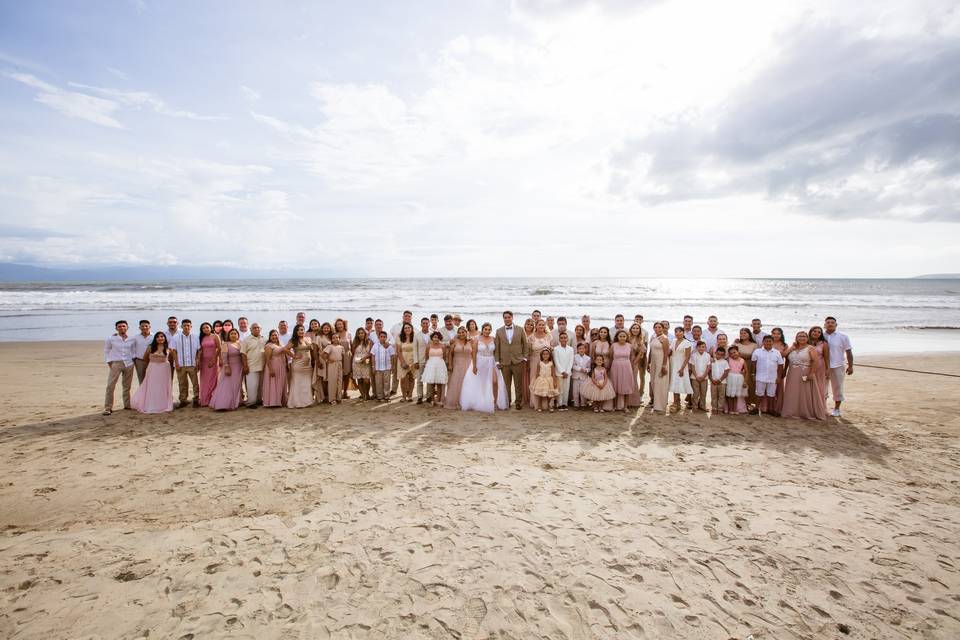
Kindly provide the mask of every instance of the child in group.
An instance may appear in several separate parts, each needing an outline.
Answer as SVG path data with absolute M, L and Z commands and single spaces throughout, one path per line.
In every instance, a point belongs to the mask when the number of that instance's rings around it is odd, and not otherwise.
M 714 359 L 711 365 L 711 410 L 712 414 L 720 413 L 727 414 L 726 399 L 726 381 L 730 367 L 726 357 L 726 349 L 719 345 L 714 351 Z
M 693 410 L 707 412 L 708 378 L 711 366 L 711 357 L 706 351 L 706 344 L 703 340 L 696 341 L 696 351 L 690 356 L 689 367 L 690 379 L 693 389 Z
M 340 337 L 337 333 L 333 333 L 329 337 L 331 343 L 324 347 L 322 354 L 322 359 L 325 363 L 327 375 L 327 395 L 328 401 L 332 404 L 340 404 L 342 396 L 342 373 L 344 353 L 345 349 L 340 342 Z
M 548 407 L 550 412 L 555 411 L 551 404 L 553 398 L 559 394 L 559 386 L 554 364 L 551 348 L 545 348 L 540 351 L 540 357 L 537 366 L 537 373 L 530 387 L 537 411 L 542 412 L 544 406 Z
M 590 377 L 585 380 L 581 387 L 581 396 L 593 402 L 594 412 L 605 412 L 613 409 L 613 399 L 617 396 L 610 382 L 608 374 L 604 365 L 604 358 L 602 354 L 598 354 L 594 359 L 594 365 Z
M 769 334 L 762 337 L 762 348 L 754 350 L 751 357 L 754 368 L 754 376 L 758 401 L 758 414 L 764 414 L 769 412 L 777 416 L 776 401 L 778 393 L 778 383 L 782 378 L 785 361 L 780 351 L 774 348 L 774 336 Z M 782 337 L 782 330 L 779 331 Z
M 748 391 L 745 377 L 746 361 L 741 357 L 737 346 L 731 346 L 728 351 L 728 366 L 726 388 L 727 412 L 733 414 L 744 414 L 748 412 L 746 398 Z
M 555 403 L 560 411 L 566 411 L 570 395 L 571 381 L 571 374 L 575 354 L 573 348 L 569 344 L 569 337 L 566 331 L 559 333 L 559 344 L 553 348 L 553 356 L 555 367 L 555 371 L 559 384 L 559 394 L 556 399 Z
M 589 376 L 591 367 L 591 360 L 588 354 L 588 346 L 586 342 L 582 342 L 577 345 L 577 353 L 574 357 L 572 369 L 572 394 L 574 406 L 578 408 L 585 408 L 589 401 L 583 396 L 582 391 L 583 385 Z

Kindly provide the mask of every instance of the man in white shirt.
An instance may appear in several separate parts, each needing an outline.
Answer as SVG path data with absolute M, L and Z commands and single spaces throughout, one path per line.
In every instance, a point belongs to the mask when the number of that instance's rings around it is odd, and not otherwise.
M 854 374 L 854 363 L 851 343 L 848 336 L 837 331 L 837 319 L 829 315 L 824 322 L 824 336 L 829 346 L 829 366 L 828 375 L 835 406 L 831 415 L 836 418 L 841 416 L 840 406 L 845 397 L 843 392 L 845 376 Z
M 462 321 L 462 319 L 459 313 L 454 313 L 453 316 L 453 321 L 455 329 L 455 333 L 456 335 L 456 330 L 458 330 L 461 325 Z
M 105 397 L 103 415 L 110 415 L 112 411 L 115 388 L 118 380 L 122 378 L 122 400 L 124 409 L 130 409 L 130 391 L 134 374 L 133 352 L 134 342 L 132 338 L 127 335 L 128 324 L 124 319 L 115 323 L 116 333 L 107 338 L 104 345 L 104 359 L 108 367 L 108 376 Z
M 238 318 L 238 325 L 237 329 L 239 334 L 241 344 L 246 338 L 250 336 L 249 323 L 248 318 L 242 316 Z
M 403 324 L 406 323 L 412 324 L 413 313 L 409 310 L 404 310 L 402 314 L 402 320 L 394 325 L 390 330 L 391 340 L 392 344 L 397 344 L 399 342 L 399 338 Z
M 717 336 L 722 332 L 718 327 L 718 318 L 714 315 L 708 316 L 708 327 L 703 333 L 702 338 L 707 346 L 707 350 L 710 354 L 716 349 L 717 343 Z
M 763 344 L 763 338 L 768 334 L 762 330 L 762 324 L 760 318 L 754 318 L 751 322 L 751 334 L 753 339 L 756 343 L 759 346 Z
M 444 337 L 442 342 L 449 343 L 456 337 L 456 328 L 453 322 L 453 315 L 447 314 L 444 318 L 444 326 L 439 330 Z
M 547 316 L 546 321 L 547 328 L 548 332 L 553 333 L 555 329 L 555 320 L 553 316 Z
M 266 338 L 261 335 L 261 328 L 258 323 L 254 323 L 247 338 L 241 342 L 241 351 L 246 357 L 248 372 L 245 378 L 247 393 L 247 407 L 254 408 L 261 402 L 261 395 L 262 375 L 265 363 L 264 356 L 264 351 L 266 344 Z
M 167 339 L 168 346 L 170 343 L 171 345 L 174 338 L 178 332 L 178 325 L 179 323 L 177 317 L 171 315 L 167 320 L 167 328 L 164 332 Z
M 693 344 L 695 344 L 693 337 L 692 329 L 693 325 L 693 317 L 690 315 L 684 315 L 682 325 L 685 339 L 689 341 Z
M 200 342 L 199 336 L 192 333 L 192 320 L 184 319 L 182 323 L 182 331 L 178 332 L 170 346 L 174 349 L 175 361 L 175 370 L 178 382 L 179 392 L 179 401 L 178 408 L 186 407 L 188 403 L 190 384 L 193 389 L 193 407 L 200 407 L 199 399 L 200 395 L 197 369 L 199 360 Z
M 292 336 L 288 330 L 288 324 L 286 320 L 281 320 L 278 324 L 278 333 L 279 339 L 281 346 L 286 346 Z
M 561 343 L 559 338 L 561 334 L 566 334 L 568 339 L 568 344 L 572 349 L 575 342 L 575 332 L 568 329 L 568 322 L 565 316 L 559 316 L 556 321 L 557 328 L 551 332 L 551 346 L 556 347 Z
M 612 329 L 610 333 L 610 337 L 613 342 L 617 343 L 616 336 L 619 331 L 627 331 L 627 328 L 625 326 L 625 319 L 623 314 L 617 313 L 614 318 L 614 324 Z
M 389 378 L 396 365 L 396 356 L 394 346 L 388 342 L 388 333 L 380 328 L 378 335 L 378 340 L 371 349 L 371 354 L 374 388 L 378 402 L 384 402 L 388 401 L 387 392 L 389 388 Z
M 140 334 L 133 336 L 133 345 L 132 350 L 135 370 L 137 378 L 138 384 L 142 383 L 145 375 L 148 361 L 144 356 L 148 347 L 152 344 L 153 336 L 151 332 L 151 324 L 148 319 L 139 321 Z M 168 349 L 173 347 L 168 341 Z
M 295 319 L 296 317 L 295 325 L 302 325 L 306 326 L 306 313 L 301 311 L 296 314 Z
M 427 357 L 426 353 L 430 340 L 430 323 L 429 318 L 423 317 L 420 321 L 420 329 L 414 333 L 414 362 L 417 396 L 417 405 L 423 404 L 424 394 L 424 386 L 421 377 L 423 366 L 426 362 Z
M 759 410 L 760 414 L 767 413 L 768 407 L 776 396 L 778 382 L 782 377 L 784 360 L 779 351 L 773 349 L 773 337 L 765 334 L 761 348 L 754 350 L 751 358 L 755 368 L 756 394 L 759 400 Z
M 557 406 L 560 411 L 566 411 L 568 407 L 568 401 L 570 394 L 571 379 L 574 356 L 574 350 L 569 344 L 569 333 L 565 331 L 559 334 L 559 341 L 558 345 L 553 347 L 553 355 L 556 374 L 558 377 L 560 392 L 555 401 Z

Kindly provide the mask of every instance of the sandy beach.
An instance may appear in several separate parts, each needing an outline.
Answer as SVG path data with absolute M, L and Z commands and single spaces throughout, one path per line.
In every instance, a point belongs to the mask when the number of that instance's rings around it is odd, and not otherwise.
M 391 403 L 217 413 L 192 408 L 152 417 L 121 410 L 106 418 L 99 414 L 106 374 L 100 343 L 0 343 L 0 449 L 0 638 L 406 638 L 669 638 L 714 639 L 857 638 L 952 639 L 960 637 L 960 379 L 860 368 L 848 380 L 844 418 L 818 423 L 751 417 L 555 414 L 513 411 L 486 416 Z M 960 374 L 957 355 L 862 358 L 865 362 Z

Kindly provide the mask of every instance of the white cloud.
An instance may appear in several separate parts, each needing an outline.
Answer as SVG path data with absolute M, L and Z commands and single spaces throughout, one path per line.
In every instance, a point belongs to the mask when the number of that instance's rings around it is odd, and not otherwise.
M 73 82 L 69 82 L 70 87 L 87 90 L 113 100 L 123 106 L 135 109 L 147 109 L 162 115 L 201 121 L 210 121 L 225 120 L 226 116 L 212 116 L 202 115 L 186 110 L 172 108 L 164 100 L 152 93 L 144 91 L 133 91 L 99 87 Z
M 8 72 L 3 75 L 40 91 L 35 97 L 36 101 L 56 110 L 69 117 L 85 120 L 105 127 L 121 129 L 126 128 L 112 116 L 119 109 L 119 104 L 113 101 L 78 92 L 64 90 L 43 81 L 29 74 L 14 72 Z

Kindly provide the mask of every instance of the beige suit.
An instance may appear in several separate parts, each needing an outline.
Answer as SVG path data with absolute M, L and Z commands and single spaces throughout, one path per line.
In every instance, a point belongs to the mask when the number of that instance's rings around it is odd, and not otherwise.
M 518 409 L 522 406 L 523 398 L 522 387 L 524 370 L 527 366 L 526 361 L 529 355 L 529 347 L 523 327 L 513 324 L 513 340 L 508 340 L 505 326 L 498 329 L 495 336 L 495 350 L 494 354 L 496 362 L 500 365 L 505 385 L 509 404 L 510 400 L 510 388 L 512 379 L 515 398 L 514 402 Z

